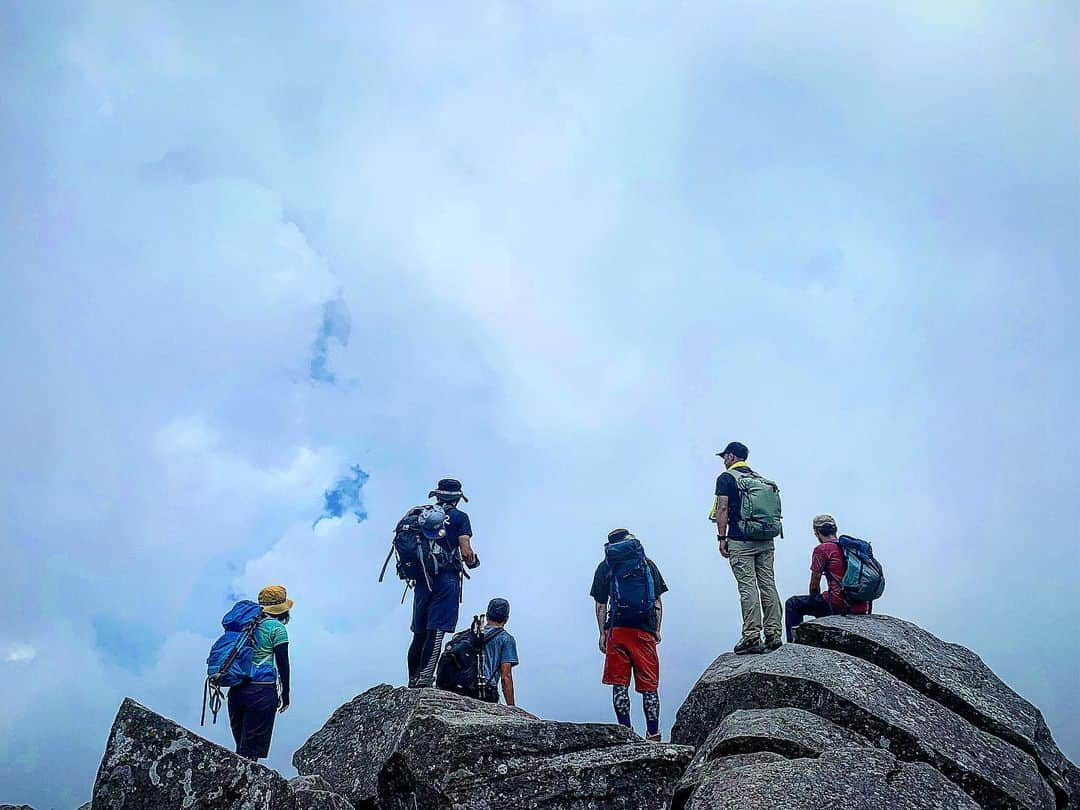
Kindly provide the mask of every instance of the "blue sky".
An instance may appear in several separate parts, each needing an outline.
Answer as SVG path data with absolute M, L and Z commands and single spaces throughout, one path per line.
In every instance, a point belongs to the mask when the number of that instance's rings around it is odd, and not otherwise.
M 978 651 L 1010 684 L 1041 707 L 1065 752 L 1080 758 L 1080 713 L 1074 688 L 1080 645 L 1068 622 L 1080 564 L 1069 508 L 1080 492 L 1075 421 L 1079 227 L 1075 5 L 980 3 L 681 4 L 475 3 L 451 11 L 415 6 L 91 3 L 7 4 L 0 14 L 0 370 L 5 380 L 0 502 L 1 586 L 10 607 L 0 647 L 2 800 L 64 809 L 86 801 L 115 707 L 126 694 L 192 727 L 197 724 L 204 657 L 230 599 L 281 581 L 293 597 L 294 708 L 280 720 L 270 763 L 288 773 L 290 753 L 343 701 L 377 681 L 401 682 L 409 619 L 396 586 L 375 584 L 394 521 L 446 474 L 464 481 L 483 566 L 466 591 L 464 613 L 507 596 L 521 655 L 519 701 L 546 717 L 608 719 L 587 589 L 607 529 L 626 524 L 640 536 L 668 579 L 662 691 L 665 726 L 703 666 L 738 639 L 736 590 L 705 523 L 719 447 L 735 437 L 751 446 L 751 463 L 781 483 L 788 525 L 776 568 L 784 597 L 805 588 L 812 514 L 829 510 L 847 531 L 871 538 L 890 575 L 882 607 Z M 356 465 L 368 476 L 356 499 L 323 498 Z M 226 725 L 205 731 L 227 744 Z

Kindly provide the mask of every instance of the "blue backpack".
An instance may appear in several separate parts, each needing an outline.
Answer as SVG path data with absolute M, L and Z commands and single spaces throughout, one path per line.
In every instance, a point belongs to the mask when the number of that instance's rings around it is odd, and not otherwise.
M 609 626 L 626 626 L 648 623 L 655 614 L 655 587 L 651 570 L 646 561 L 644 550 L 640 542 L 632 536 L 605 545 L 605 558 L 610 570 L 610 597 Z
M 836 542 L 845 558 L 845 571 L 838 584 L 846 602 L 871 602 L 881 597 L 885 587 L 885 581 L 882 565 L 875 559 L 871 543 L 848 535 L 841 535 Z
M 204 695 L 201 725 L 205 724 L 205 716 L 208 699 L 215 724 L 223 697 L 222 688 L 236 686 L 246 682 L 251 676 L 256 630 L 262 618 L 262 607 L 254 602 L 242 599 L 221 620 L 225 632 L 214 642 L 207 660 L 207 676 L 204 686 Z

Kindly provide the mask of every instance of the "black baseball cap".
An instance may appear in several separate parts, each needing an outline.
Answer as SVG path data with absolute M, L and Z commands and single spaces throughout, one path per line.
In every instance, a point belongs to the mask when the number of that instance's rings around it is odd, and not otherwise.
M 728 443 L 728 445 L 720 452 L 715 455 L 722 456 L 731 453 L 741 460 L 747 460 L 749 451 L 747 447 L 743 443 L 734 441 Z

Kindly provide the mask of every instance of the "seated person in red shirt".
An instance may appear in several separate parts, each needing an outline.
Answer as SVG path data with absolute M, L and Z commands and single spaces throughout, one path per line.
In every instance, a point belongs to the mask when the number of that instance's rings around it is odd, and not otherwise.
M 819 617 L 835 614 L 867 614 L 869 609 L 869 602 L 848 603 L 844 600 L 839 583 L 845 573 L 845 558 L 838 544 L 838 531 L 835 519 L 829 514 L 820 514 L 813 519 L 813 530 L 818 543 L 812 554 L 809 596 L 792 596 L 785 603 L 786 636 L 789 643 L 793 640 L 793 628 L 801 623 L 806 616 Z M 828 581 L 828 595 L 820 593 L 820 583 L 823 573 Z

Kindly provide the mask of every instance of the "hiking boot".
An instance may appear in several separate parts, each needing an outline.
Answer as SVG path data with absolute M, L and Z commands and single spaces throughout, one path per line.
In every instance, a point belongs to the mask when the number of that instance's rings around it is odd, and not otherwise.
M 783 643 L 780 637 L 776 636 L 765 638 L 764 645 L 766 652 L 772 652 L 779 649 Z
M 662 742 L 662 737 L 660 733 L 654 734 L 647 734 L 645 738 L 646 742 L 651 742 L 658 743 Z
M 733 650 L 736 655 L 757 654 L 761 654 L 765 652 L 765 648 L 760 638 L 753 638 L 749 639 L 743 638 L 735 646 Z

